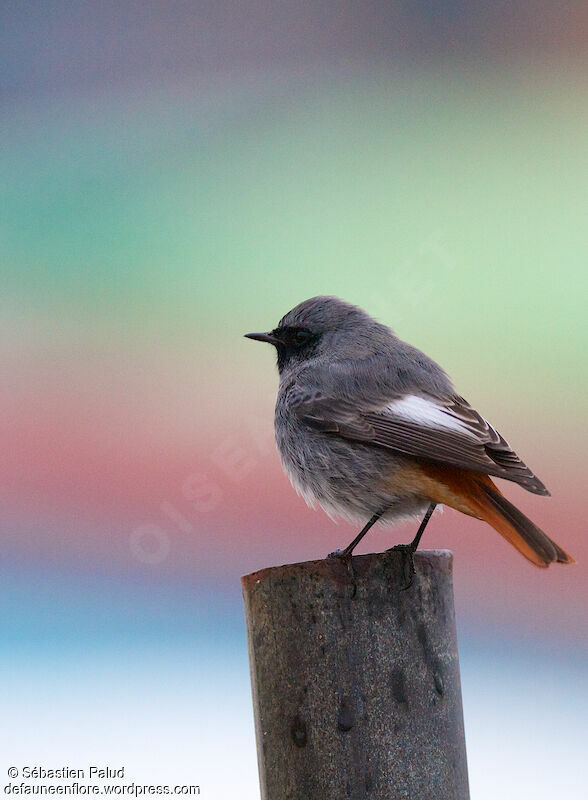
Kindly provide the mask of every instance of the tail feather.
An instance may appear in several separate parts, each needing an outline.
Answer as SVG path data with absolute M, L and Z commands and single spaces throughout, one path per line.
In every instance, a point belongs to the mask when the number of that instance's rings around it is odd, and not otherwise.
M 567 563 L 573 563 L 574 559 L 559 546 L 505 497 L 501 494 L 495 485 L 490 480 L 488 485 L 482 482 L 478 484 L 489 502 L 489 507 L 482 517 L 488 522 L 524 555 L 537 566 L 546 567 L 552 562 Z
M 422 464 L 421 469 L 428 479 L 425 489 L 429 497 L 436 502 L 450 506 L 486 522 L 494 528 L 524 556 L 536 566 L 544 568 L 553 562 L 566 563 L 574 563 L 574 559 L 564 550 L 552 540 L 505 497 L 501 493 L 490 477 L 482 473 L 432 464 Z

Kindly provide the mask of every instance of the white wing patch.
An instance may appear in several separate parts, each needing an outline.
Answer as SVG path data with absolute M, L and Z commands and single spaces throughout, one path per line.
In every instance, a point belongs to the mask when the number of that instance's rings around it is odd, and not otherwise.
M 385 410 L 393 415 L 404 418 L 421 425 L 432 428 L 443 428 L 453 430 L 467 435 L 472 436 L 472 431 L 463 421 L 453 415 L 450 410 L 424 397 L 413 395 L 407 395 L 387 405 Z

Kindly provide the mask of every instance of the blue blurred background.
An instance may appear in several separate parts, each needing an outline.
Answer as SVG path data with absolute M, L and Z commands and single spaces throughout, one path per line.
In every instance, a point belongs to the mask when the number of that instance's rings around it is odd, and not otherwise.
M 506 493 L 579 560 L 575 567 L 536 571 L 486 526 L 448 511 L 429 526 L 425 547 L 449 547 L 455 552 L 455 588 L 472 798 L 583 797 L 587 702 L 585 423 L 588 175 L 588 10 L 584 4 L 451 2 L 321 3 L 41 0 L 0 5 L 0 87 L 2 107 L 0 357 L 2 410 L 0 611 L 3 685 L 2 775 L 10 765 L 126 765 L 129 781 L 199 784 L 206 799 L 259 798 L 239 575 L 265 566 L 320 557 L 349 541 L 355 531 L 306 508 L 282 475 L 271 436 L 276 377 L 272 355 L 241 338 L 244 331 L 271 328 L 288 309 L 304 298 L 327 292 L 359 304 L 438 360 L 454 378 L 459 391 L 496 425 L 553 491 L 547 500 L 506 485 Z M 412 537 L 410 526 L 368 536 L 364 550 L 380 550 Z

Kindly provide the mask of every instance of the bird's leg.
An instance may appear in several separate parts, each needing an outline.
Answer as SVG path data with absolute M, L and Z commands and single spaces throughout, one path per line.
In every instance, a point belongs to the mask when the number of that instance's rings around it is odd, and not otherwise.
M 408 562 L 409 568 L 409 577 L 407 585 L 402 590 L 406 590 L 411 587 L 415 573 L 414 561 L 413 556 L 419 544 L 420 540 L 437 504 L 433 501 L 429 506 L 413 540 L 408 544 L 400 544 L 393 547 L 385 552 L 402 552 L 406 559 L 404 563 L 406 572 L 406 561 Z
M 335 551 L 334 555 L 345 558 L 351 556 L 354 549 L 378 520 L 382 516 L 383 512 L 378 513 L 373 515 L 359 533 L 347 547 L 342 551 Z
M 348 571 L 353 581 L 354 587 L 354 596 L 356 590 L 355 581 L 355 577 L 352 564 L 352 554 L 354 549 L 368 532 L 373 525 L 377 522 L 384 512 L 383 511 L 373 515 L 359 533 L 344 550 L 337 550 L 329 554 L 329 558 L 339 558 L 346 564 Z

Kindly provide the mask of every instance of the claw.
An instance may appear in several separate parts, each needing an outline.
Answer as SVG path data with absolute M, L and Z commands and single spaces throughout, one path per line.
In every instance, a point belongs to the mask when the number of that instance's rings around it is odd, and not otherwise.
M 352 554 L 346 550 L 336 550 L 328 554 L 328 558 L 338 559 L 344 563 L 347 569 L 353 587 L 352 598 L 356 596 L 357 590 L 357 586 L 355 574 L 352 561 Z
M 399 591 L 405 591 L 411 588 L 416 572 L 414 564 L 414 556 L 415 548 L 410 544 L 399 544 L 387 550 L 386 552 L 401 552 L 403 555 L 403 567 L 405 578 L 407 581 L 405 586 Z

